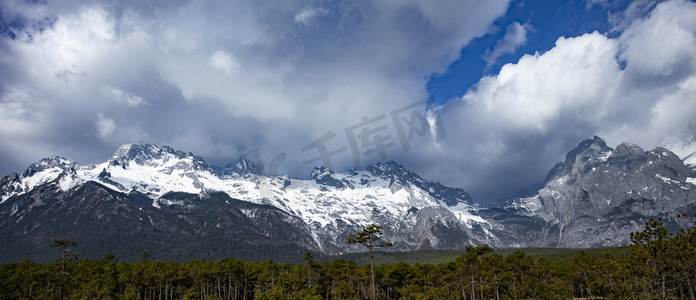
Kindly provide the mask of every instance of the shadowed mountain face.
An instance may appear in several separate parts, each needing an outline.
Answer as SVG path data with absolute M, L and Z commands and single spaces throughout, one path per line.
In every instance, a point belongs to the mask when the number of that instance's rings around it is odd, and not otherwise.
M 597 247 L 629 244 L 630 233 L 640 230 L 650 218 L 663 218 L 668 227 L 674 231 L 690 223 L 677 218 L 678 214 L 696 214 L 696 189 L 694 185 L 696 172 L 687 166 L 675 155 L 666 149 L 658 148 L 647 152 L 634 144 L 625 143 L 612 150 L 600 137 L 580 142 L 577 148 L 569 152 L 564 162 L 558 164 L 550 171 L 543 188 L 534 196 L 511 201 L 504 210 L 490 209 L 487 216 L 507 225 L 504 230 L 513 232 L 525 219 L 536 224 L 536 230 L 521 229 L 537 239 L 528 241 L 521 239 L 517 243 L 530 246 L 561 247 Z M 519 222 L 510 221 L 518 218 Z
M 489 244 L 498 247 L 588 247 L 626 245 L 631 232 L 639 230 L 649 218 L 662 217 L 673 231 L 689 224 L 675 217 L 678 213 L 696 213 L 696 173 L 671 152 L 661 148 L 646 152 L 632 144 L 623 144 L 612 149 L 599 137 L 582 142 L 549 172 L 543 187 L 532 197 L 514 199 L 499 207 L 479 207 L 465 191 L 425 180 L 392 161 L 368 166 L 366 170 L 335 173 L 325 167 L 315 168 L 308 180 L 261 175 L 254 164 L 244 159 L 225 168 L 207 165 L 202 158 L 167 147 L 131 144 L 120 147 L 109 160 L 100 164 L 83 166 L 62 157 L 47 158 L 31 165 L 24 173 L 7 175 L 0 182 L 0 241 L 8 250 L 0 253 L 0 261 L 17 261 L 25 258 L 46 261 L 56 257 L 49 244 L 55 238 L 73 238 L 87 256 L 97 258 L 111 252 L 123 260 L 136 260 L 144 250 L 157 259 L 215 259 L 232 256 L 250 259 L 279 259 L 299 257 L 305 249 L 328 254 L 362 251 L 361 247 L 345 244 L 346 237 L 369 223 L 381 224 L 395 251 L 426 249 L 462 249 L 467 245 Z
M 0 253 L 0 261 L 14 261 L 30 258 L 41 261 L 47 261 L 55 258 L 55 249 L 50 249 L 49 244 L 52 239 L 68 237 L 79 242 L 79 249 L 89 257 L 100 257 L 108 253 L 114 253 L 119 259 L 136 260 L 144 250 L 158 259 L 177 260 L 239 256 L 257 260 L 277 258 L 279 253 L 285 253 L 289 256 L 301 256 L 303 249 L 317 250 L 316 243 L 312 238 L 308 227 L 301 220 L 273 207 L 236 200 L 223 193 L 212 193 L 201 199 L 198 195 L 182 193 L 168 193 L 161 198 L 171 204 L 153 208 L 151 199 L 137 192 L 125 194 L 111 190 L 96 182 L 87 182 L 68 192 L 63 192 L 50 185 L 45 185 L 12 199 L 11 205 L 7 202 L 0 204 L 0 215 L 4 216 L 0 224 L 1 231 L 0 240 L 3 245 L 12 245 L 11 250 Z

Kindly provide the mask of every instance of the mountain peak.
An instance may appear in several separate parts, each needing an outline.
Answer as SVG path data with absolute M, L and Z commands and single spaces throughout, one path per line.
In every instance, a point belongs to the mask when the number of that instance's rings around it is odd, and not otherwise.
M 334 187 L 338 189 L 345 188 L 345 184 L 333 176 L 335 173 L 329 168 L 324 165 L 313 168 L 311 176 L 309 177 L 317 183 L 326 186 L 330 186 Z
M 322 165 L 318 167 L 314 167 L 311 174 L 310 179 L 315 179 L 313 180 L 321 179 L 326 176 L 330 176 L 334 174 L 334 172 L 326 166 Z
M 588 139 L 583 141 L 579 143 L 577 147 L 569 152 L 566 156 L 566 163 L 570 162 L 574 162 L 578 154 L 588 155 L 592 155 L 592 154 L 607 150 L 610 150 L 605 141 L 601 138 L 595 135 L 592 139 Z
M 385 162 L 379 162 L 368 166 L 366 170 L 374 176 L 390 180 L 390 185 L 397 184 L 403 186 L 415 186 L 425 191 L 439 201 L 450 207 L 458 205 L 460 203 L 467 204 L 471 204 L 473 200 L 470 195 L 463 190 L 459 188 L 446 187 L 438 182 L 429 182 L 421 178 L 419 175 L 408 170 L 400 164 L 392 160 Z
M 544 182 L 546 184 L 558 176 L 562 176 L 573 172 L 573 168 L 583 164 L 595 155 L 603 152 L 602 159 L 606 159 L 611 154 L 613 149 L 607 146 L 605 140 L 595 135 L 592 139 L 586 139 L 581 142 L 572 150 L 567 153 L 564 162 L 559 162 L 548 172 Z
M 606 144 L 605 140 L 600 137 L 599 137 L 596 135 L 594 135 L 592 140 L 594 141 L 592 142 L 602 143 L 605 147 L 606 145 Z
M 247 177 L 253 175 L 260 175 L 260 170 L 256 163 L 251 161 L 244 157 L 241 157 L 235 164 L 228 167 L 232 173 L 243 177 Z
M 392 160 L 385 162 L 380 162 L 367 166 L 366 170 L 376 176 L 389 175 L 396 175 L 399 177 L 407 176 L 409 172 L 401 165 Z
M 390 161 L 377 163 L 377 164 L 389 169 L 394 170 L 405 170 L 404 167 L 393 160 L 388 160 Z
M 48 169 L 57 167 L 61 169 L 66 170 L 73 168 L 78 164 L 73 161 L 60 156 L 52 156 L 50 157 L 44 158 L 32 164 L 22 173 L 22 177 L 28 177 L 38 172 Z
M 137 158 L 145 158 L 149 159 L 161 157 L 164 153 L 174 154 L 178 156 L 186 156 L 187 154 L 183 152 L 175 150 L 168 146 L 159 146 L 147 143 L 147 144 L 130 143 L 121 146 L 114 152 L 113 157 L 116 158 L 124 158 L 129 160 L 133 160 Z
M 592 139 L 588 139 L 583 141 L 579 143 L 577 147 L 567 153 L 564 164 L 564 169 L 568 169 L 572 167 L 576 162 L 585 158 L 604 151 L 611 151 L 612 149 L 606 145 L 606 142 L 601 138 L 595 135 Z
M 628 143 L 626 142 L 621 144 L 616 147 L 616 152 L 618 156 L 623 157 L 641 157 L 646 155 L 645 151 L 639 146 L 633 143 Z
M 131 143 L 120 146 L 114 153 L 110 161 L 111 165 L 117 165 L 126 166 L 131 162 L 141 165 L 157 160 L 165 159 L 171 157 L 178 159 L 190 158 L 198 167 L 205 167 L 206 165 L 202 158 L 186 152 L 178 151 L 168 146 L 159 146 L 147 143 L 148 144 L 144 144 Z

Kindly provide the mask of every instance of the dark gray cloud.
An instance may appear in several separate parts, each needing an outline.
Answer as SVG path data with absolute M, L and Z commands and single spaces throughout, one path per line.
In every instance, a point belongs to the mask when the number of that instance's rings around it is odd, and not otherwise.
M 145 2 L 140 1 L 98 2 L 67 1 L 40 3 L 9 1 L 2 4 L 3 15 L 11 15 L 23 21 L 8 30 L 14 35 L 0 40 L 2 76 L 0 82 L 2 137 L 5 156 L 2 171 L 6 173 L 47 155 L 60 154 L 84 163 L 102 160 L 120 144 L 131 142 L 166 144 L 199 154 L 216 163 L 233 160 L 242 155 L 268 160 L 280 153 L 298 153 L 303 157 L 288 157 L 284 172 L 305 173 L 309 167 L 299 164 L 307 154 L 298 150 L 330 130 L 339 132 L 362 118 L 381 114 L 427 97 L 423 87 L 429 74 L 443 71 L 469 40 L 485 33 L 486 27 L 507 10 L 507 1 L 490 1 L 482 5 L 476 2 L 433 1 L 426 3 L 415 1 L 351 1 L 347 2 L 291 1 L 269 4 L 252 1 L 214 2 L 201 1 Z M 336 157 L 342 167 L 351 165 L 352 156 Z
M 300 149 L 332 132 L 336 135 L 326 143 L 328 150 L 347 149 L 330 158 L 338 171 L 356 167 L 347 129 L 366 120 L 373 120 L 365 129 L 387 128 L 375 134 L 388 139 L 385 157 L 359 149 L 360 168 L 383 158 L 396 160 L 429 179 L 468 189 L 479 202 L 493 200 L 543 178 L 547 170 L 578 142 L 597 133 L 613 145 L 629 140 L 651 148 L 668 136 L 694 136 L 686 129 L 694 114 L 694 46 L 693 2 L 673 1 L 658 5 L 649 17 L 632 21 L 618 38 L 610 38 L 598 33 L 559 39 L 555 48 L 545 53 L 523 57 L 518 63 L 504 66 L 498 75 L 484 78 L 466 95 L 439 108 L 444 138 L 418 127 L 404 149 L 391 113 L 428 98 L 425 86 L 429 75 L 444 71 L 470 40 L 486 33 L 490 25 L 507 10 L 508 1 L 438 1 L 286 1 L 272 5 L 255 1 L 212 2 L 204 1 L 123 2 L 50 2 L 37 5 L 14 0 L 2 4 L 3 16 L 11 15 L 24 21 L 4 28 L 13 34 L 0 38 L 0 172 L 17 171 L 44 156 L 59 154 L 84 163 L 103 161 L 121 144 L 133 142 L 164 144 L 205 157 L 207 161 L 222 166 L 242 156 L 269 162 L 280 153 L 286 156 L 278 171 L 295 176 L 307 176 L 312 166 L 302 163 L 317 155 L 316 148 Z M 421 104 L 398 115 L 418 126 L 428 113 Z M 658 50 L 647 42 L 655 38 L 664 38 Z

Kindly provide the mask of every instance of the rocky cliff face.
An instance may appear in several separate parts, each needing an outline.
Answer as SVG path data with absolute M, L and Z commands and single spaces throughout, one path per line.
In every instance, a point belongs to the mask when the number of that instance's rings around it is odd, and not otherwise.
M 675 217 L 681 213 L 696 213 L 696 172 L 672 153 L 661 148 L 646 152 L 632 144 L 623 144 L 612 150 L 599 137 L 582 142 L 549 172 L 543 187 L 534 196 L 512 200 L 501 206 L 483 207 L 476 205 L 465 191 L 425 180 L 392 161 L 372 165 L 363 170 L 335 173 L 324 166 L 315 168 L 308 180 L 261 175 L 254 164 L 244 159 L 225 168 L 207 165 L 202 158 L 167 147 L 132 144 L 122 146 L 105 163 L 83 166 L 61 157 L 42 159 L 20 174 L 12 174 L 0 180 L 0 241 L 11 250 L 0 254 L 0 261 L 40 258 L 51 252 L 47 246 L 53 238 L 70 237 L 79 241 L 92 257 L 102 257 L 101 251 L 114 252 L 120 257 L 134 259 L 144 250 L 161 259 L 206 258 L 213 259 L 231 255 L 252 258 L 272 258 L 278 248 L 300 253 L 305 249 L 330 254 L 364 250 L 344 243 L 348 235 L 371 223 L 383 224 L 386 238 L 394 243 L 394 251 L 425 249 L 462 249 L 467 245 L 489 244 L 495 247 L 588 247 L 626 245 L 631 232 L 638 231 L 649 218 L 662 217 L 670 228 L 677 229 L 688 224 Z
M 558 164 L 550 171 L 544 186 L 535 196 L 516 200 L 508 205 L 516 217 L 528 217 L 542 219 L 545 224 L 540 229 L 541 234 L 536 242 L 527 243 L 527 245 L 560 247 L 595 247 L 625 245 L 629 243 L 630 233 L 641 229 L 646 221 L 652 218 L 663 218 L 670 228 L 676 229 L 689 224 L 675 217 L 679 214 L 696 214 L 696 187 L 694 183 L 695 171 L 683 164 L 679 157 L 664 148 L 657 148 L 651 151 L 645 151 L 635 144 L 625 143 L 613 149 L 607 146 L 601 138 L 596 137 L 580 143 L 577 148 L 568 153 L 564 162 Z

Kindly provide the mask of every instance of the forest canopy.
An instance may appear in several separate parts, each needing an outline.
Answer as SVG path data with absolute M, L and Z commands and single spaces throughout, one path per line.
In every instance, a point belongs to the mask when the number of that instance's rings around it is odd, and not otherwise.
M 695 299 L 696 287 L 696 233 L 694 228 L 673 233 L 667 232 L 661 220 L 649 220 L 642 231 L 631 234 L 632 246 L 623 254 L 592 255 L 583 251 L 566 260 L 550 260 L 546 258 L 533 258 L 520 249 L 503 256 L 486 245 L 475 247 L 470 245 L 461 256 L 450 262 L 437 264 L 407 264 L 403 262 L 375 265 L 376 299 L 554 299 L 585 298 L 639 299 L 664 299 L 668 298 Z M 120 262 L 112 254 L 98 260 L 76 259 L 69 254 L 80 245 L 63 242 L 56 246 L 56 262 L 48 264 L 40 264 L 28 261 L 0 265 L 0 298 L 5 299 L 60 299 L 62 295 L 66 299 L 371 299 L 371 265 L 359 265 L 352 261 L 341 259 L 323 262 L 315 261 L 310 252 L 305 255 L 303 264 L 283 264 L 270 261 L 250 262 L 229 258 L 213 262 L 198 260 L 181 263 L 176 262 L 150 261 L 148 253 L 143 253 L 139 262 Z

